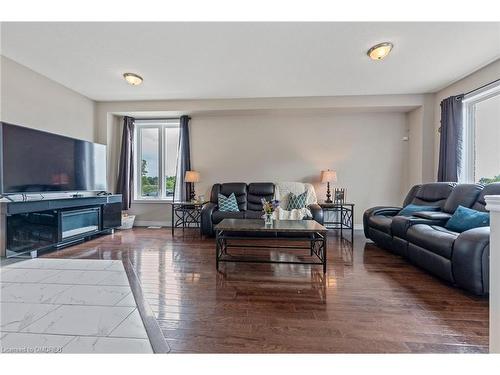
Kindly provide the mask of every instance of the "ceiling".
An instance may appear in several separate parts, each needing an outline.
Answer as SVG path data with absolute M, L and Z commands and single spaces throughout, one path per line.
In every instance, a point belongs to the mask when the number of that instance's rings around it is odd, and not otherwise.
M 226 23 L 106 23 L 80 22 L 76 23 L 2 23 L 1 42 L 2 54 L 96 101 L 228 98 L 403 94 L 434 92 L 500 57 L 500 23 Z M 383 41 L 392 41 L 396 47 L 385 61 L 372 61 L 365 55 L 368 47 Z M 141 86 L 131 87 L 121 78 L 124 72 L 133 72 L 142 75 L 145 81 Z

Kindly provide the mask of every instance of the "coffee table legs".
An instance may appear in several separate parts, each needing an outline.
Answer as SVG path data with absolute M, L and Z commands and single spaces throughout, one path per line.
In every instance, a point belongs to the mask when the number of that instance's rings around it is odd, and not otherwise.
M 316 233 L 315 238 L 311 240 L 311 255 L 313 255 L 313 251 L 316 255 L 321 261 L 323 268 L 323 273 L 326 273 L 327 265 L 327 236 L 326 234 Z
M 224 253 L 227 253 L 227 246 L 226 239 L 222 238 L 223 232 L 218 230 L 216 232 L 216 266 L 217 272 L 219 269 L 219 261 Z
M 219 268 L 219 264 L 220 250 L 220 231 L 217 230 L 216 233 L 216 269 L 218 272 Z
M 327 268 L 327 238 L 326 234 L 324 234 L 322 243 L 323 251 L 322 253 L 323 257 L 322 262 L 323 260 L 323 273 L 326 274 Z
M 325 274 L 327 270 L 327 233 L 315 233 L 312 238 L 309 239 L 310 245 L 309 244 L 310 255 L 312 256 L 316 255 L 321 262 L 308 262 L 290 261 L 250 260 L 226 259 L 222 256 L 226 254 L 229 246 L 223 230 L 216 230 L 216 269 L 218 272 L 220 262 L 229 262 L 227 261 L 238 263 L 242 262 L 253 263 L 289 264 L 298 264 L 321 265 Z M 269 246 L 269 245 L 258 246 L 254 245 L 247 245 L 251 247 L 275 249 L 277 246 L 273 245 Z M 289 247 L 292 249 L 307 249 L 307 247 Z M 243 245 L 233 245 L 233 247 L 247 247 Z M 249 238 L 257 240 L 261 238 Z M 283 248 L 288 248 L 285 246 L 279 246 Z

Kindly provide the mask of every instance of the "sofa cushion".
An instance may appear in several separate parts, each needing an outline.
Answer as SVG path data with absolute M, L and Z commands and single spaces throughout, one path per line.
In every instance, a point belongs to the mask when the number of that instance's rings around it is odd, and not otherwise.
M 436 206 L 443 207 L 447 199 L 453 190 L 456 185 L 455 183 L 439 182 L 429 183 L 421 185 L 415 195 L 411 203 L 415 204 Z
M 409 242 L 448 259 L 451 259 L 454 242 L 460 233 L 451 231 L 443 227 L 439 226 L 424 224 L 417 224 L 412 226 L 407 230 L 406 237 Z
M 482 212 L 464 207 L 460 205 L 452 216 L 447 222 L 445 226 L 446 229 L 461 233 L 467 230 L 475 228 L 489 226 L 490 224 L 490 220 L 489 213 L 485 212 Z
M 380 215 L 375 215 L 368 218 L 368 220 L 369 226 L 373 228 L 388 234 L 391 234 L 391 229 L 392 217 L 388 216 Z
M 273 183 L 249 183 L 247 190 L 248 194 L 247 195 L 247 210 L 259 211 L 262 210 L 262 203 L 261 201 L 264 197 L 268 202 L 274 198 L 274 194 L 275 188 Z
M 235 194 L 238 205 L 240 211 L 243 211 L 247 209 L 247 183 L 224 183 L 222 184 L 214 184 L 212 191 L 212 196 L 215 194 L 216 197 L 218 197 L 218 193 L 225 195 L 223 196 L 228 196 L 232 193 Z
M 481 185 L 477 184 L 459 184 L 452 191 L 444 204 L 443 211 L 448 213 L 453 214 L 460 205 L 464 207 L 471 207 L 477 199 L 480 193 L 483 189 Z
M 229 219 L 244 219 L 245 217 L 245 212 L 239 211 L 241 212 L 225 212 L 217 210 L 213 212 L 212 216 L 212 220 L 214 224 L 218 224 L 219 223 L 224 219 L 228 218 Z
M 485 209 L 486 203 L 484 197 L 488 195 L 500 195 L 500 182 L 496 182 L 498 183 L 493 183 L 485 185 L 483 189 L 479 195 L 478 196 L 475 203 L 471 206 L 472 209 L 484 212 L 487 210 Z
M 410 204 L 406 206 L 396 215 L 401 216 L 412 216 L 414 213 L 419 212 L 428 211 L 426 212 L 433 211 L 440 211 L 440 207 L 436 206 L 430 206 L 422 205 Z
M 245 218 L 248 219 L 262 219 L 264 213 L 261 209 L 261 211 L 260 211 L 249 210 L 245 211 Z
M 238 203 L 237 201 L 234 193 L 232 193 L 227 197 L 222 194 L 218 194 L 218 201 L 219 211 L 224 212 L 239 212 Z

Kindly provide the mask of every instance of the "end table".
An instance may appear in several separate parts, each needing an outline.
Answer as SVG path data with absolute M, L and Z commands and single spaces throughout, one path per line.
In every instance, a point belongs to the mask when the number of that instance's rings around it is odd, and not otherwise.
M 329 229 L 340 229 L 341 234 L 341 238 L 343 238 L 343 230 L 346 229 L 351 231 L 351 243 L 353 242 L 354 232 L 354 203 L 326 203 L 322 202 L 317 204 L 323 209 L 324 213 L 329 212 L 333 212 L 338 215 L 334 221 L 324 221 L 324 226 Z
M 200 236 L 201 234 L 201 210 L 203 206 L 206 202 L 178 201 L 170 202 L 172 209 L 172 223 L 171 227 L 172 235 L 173 237 L 175 228 L 182 227 L 183 233 L 186 228 L 200 228 Z

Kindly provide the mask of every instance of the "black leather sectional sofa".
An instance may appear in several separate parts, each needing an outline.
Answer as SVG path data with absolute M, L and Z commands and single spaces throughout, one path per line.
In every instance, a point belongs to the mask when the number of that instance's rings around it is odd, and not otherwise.
M 225 218 L 254 219 L 258 219 L 262 218 L 263 214 L 261 199 L 272 200 L 275 192 L 275 185 L 272 183 L 224 183 L 220 184 L 214 184 L 211 191 L 210 202 L 204 205 L 201 214 L 201 229 L 203 234 L 207 236 L 215 236 L 214 225 L 218 224 Z M 239 212 L 223 212 L 218 209 L 218 193 L 228 197 L 232 193 L 234 193 L 238 202 Z M 312 214 L 312 218 L 321 224 L 323 223 L 323 211 L 318 204 L 308 205 L 308 207 Z
M 489 227 L 475 228 L 459 233 L 445 229 L 446 222 L 460 205 L 480 211 L 485 211 L 485 195 L 500 195 L 500 183 L 495 183 L 484 186 L 476 184 L 430 183 L 414 186 L 409 192 L 404 201 L 403 206 L 412 204 L 441 207 L 439 212 L 420 212 L 408 217 L 398 215 L 402 207 L 374 207 L 364 212 L 363 222 L 365 236 L 381 247 L 406 258 L 412 263 L 449 282 L 478 295 L 483 295 L 489 293 Z

